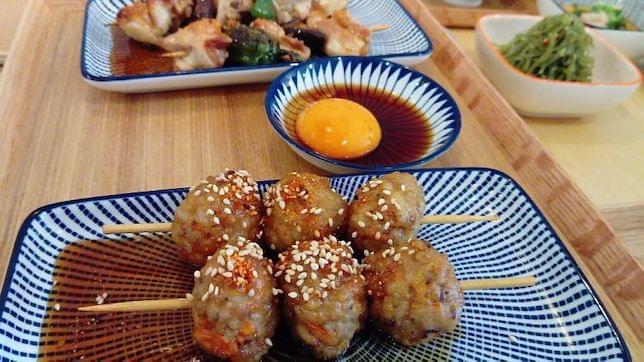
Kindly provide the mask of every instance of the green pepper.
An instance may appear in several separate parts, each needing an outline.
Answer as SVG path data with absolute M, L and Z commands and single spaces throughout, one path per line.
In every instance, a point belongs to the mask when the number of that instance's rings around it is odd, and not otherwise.
M 276 11 L 272 0 L 256 0 L 254 4 L 251 9 L 251 15 L 255 18 L 261 18 L 271 20 L 276 20 Z
M 269 35 L 260 30 L 243 25 L 239 25 L 227 31 L 227 33 L 232 39 L 232 44 L 228 47 L 229 55 L 229 60 L 237 64 L 250 65 L 272 64 L 278 62 L 281 55 L 283 55 L 276 41 L 272 39 Z

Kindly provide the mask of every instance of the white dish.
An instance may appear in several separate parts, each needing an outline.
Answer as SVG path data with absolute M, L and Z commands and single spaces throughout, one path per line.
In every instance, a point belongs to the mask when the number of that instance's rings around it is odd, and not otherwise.
M 626 55 L 630 59 L 636 61 L 644 57 L 644 31 L 617 30 L 609 29 L 594 29 Z M 554 0 L 535 0 L 539 14 L 545 16 L 556 15 L 564 12 L 561 6 Z M 639 17 L 644 17 L 644 1 L 640 0 L 634 0 L 632 8 L 634 12 L 639 10 Z M 564 1 L 564 3 L 590 3 L 586 0 Z M 624 7 L 625 14 L 628 19 L 634 21 L 630 15 L 637 16 L 637 14 L 630 14 L 625 12 L 629 8 Z
M 255 66 L 238 66 L 182 72 L 171 72 L 154 74 L 116 75 L 112 73 L 110 60 L 113 41 L 110 27 L 105 25 L 113 22 L 119 9 L 134 0 L 89 0 L 86 9 L 81 50 L 81 73 L 86 82 L 95 87 L 106 90 L 129 93 L 150 92 L 238 84 L 267 82 L 297 63 L 285 63 Z M 430 55 L 432 48 L 431 42 L 423 30 L 397 0 L 349 0 L 349 11 L 360 23 L 369 26 L 380 24 L 390 24 L 389 29 L 373 33 L 368 56 L 383 58 L 407 65 L 414 65 L 427 59 Z
M 490 15 L 480 19 L 476 27 L 476 49 L 484 73 L 507 100 L 521 115 L 541 117 L 577 117 L 598 112 L 616 105 L 636 90 L 641 82 L 641 73 L 627 58 L 592 29 L 586 29 L 593 39 L 594 47 L 592 54 L 595 60 L 591 83 L 556 81 L 540 78 L 523 73 L 511 65 L 498 50 L 496 45 L 510 42 L 515 35 L 528 29 L 543 18 L 539 16 L 511 15 Z

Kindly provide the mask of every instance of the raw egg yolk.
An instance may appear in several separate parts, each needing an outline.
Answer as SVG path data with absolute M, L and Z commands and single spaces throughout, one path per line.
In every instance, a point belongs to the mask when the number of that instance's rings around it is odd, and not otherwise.
M 330 98 L 315 102 L 299 114 L 296 123 L 296 132 L 300 140 L 310 148 L 325 156 L 336 159 L 354 159 L 362 157 L 376 149 L 381 140 L 381 128 L 375 116 L 365 107 L 355 102 L 346 99 Z

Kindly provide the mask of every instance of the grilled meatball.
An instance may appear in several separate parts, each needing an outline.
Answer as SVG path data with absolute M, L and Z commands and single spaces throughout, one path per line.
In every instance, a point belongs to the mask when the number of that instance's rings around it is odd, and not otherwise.
M 445 255 L 438 252 L 423 241 L 415 239 L 406 245 L 393 247 L 370 254 L 365 260 L 366 265 L 364 273 L 367 281 L 367 294 L 371 302 L 369 312 L 370 317 L 378 327 L 389 334 L 397 341 L 408 346 L 423 343 L 445 332 L 453 330 L 458 323 L 463 303 L 463 294 L 452 266 Z
M 331 359 L 336 357 L 348 348 L 353 335 L 362 328 L 367 310 L 367 306 L 364 291 L 364 279 L 357 261 L 352 256 L 353 251 L 348 243 L 331 237 L 323 241 L 307 241 L 295 243 L 291 249 L 280 254 L 276 274 L 279 285 L 284 294 L 283 315 L 289 325 L 294 337 L 310 347 L 318 358 Z
M 376 251 L 394 245 L 405 243 L 415 236 L 420 226 L 425 206 L 424 199 L 424 193 L 412 175 L 405 173 L 395 172 L 377 179 L 371 180 L 358 191 L 355 199 L 349 207 L 346 233 L 356 249 L 361 250 Z
M 266 208 L 266 217 L 264 221 L 265 240 L 272 249 L 280 251 L 286 250 L 297 241 L 320 239 L 327 236 L 336 234 L 343 229 L 345 221 L 345 210 L 347 203 L 337 192 L 330 187 L 330 182 L 328 178 L 307 173 L 292 173 L 271 187 L 264 195 L 264 204 Z
M 272 343 L 270 339 L 276 330 L 279 314 L 278 301 L 274 294 L 276 285 L 270 260 L 263 258 L 263 251 L 257 243 L 239 242 L 237 246 L 227 245 L 216 254 L 212 256 L 203 268 L 195 273 L 195 282 L 193 293 L 187 297 L 193 301 L 192 313 L 194 321 L 193 338 L 207 352 L 220 358 L 236 361 L 251 361 L 258 360 L 269 350 Z
M 252 241 L 261 237 L 261 204 L 258 186 L 252 179 L 246 171 L 238 171 L 228 170 L 216 176 L 210 176 L 189 192 L 186 198 L 175 212 L 175 219 L 171 230 L 173 239 L 178 246 L 180 256 L 186 260 L 197 265 L 204 265 L 207 257 L 213 254 L 226 244 L 234 244 L 238 241 Z

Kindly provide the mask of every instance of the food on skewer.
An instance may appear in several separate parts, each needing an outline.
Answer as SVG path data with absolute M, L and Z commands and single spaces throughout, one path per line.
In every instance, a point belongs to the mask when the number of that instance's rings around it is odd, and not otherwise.
M 119 10 L 116 21 L 116 25 L 120 27 L 128 37 L 143 43 L 157 45 L 160 38 L 164 36 L 173 29 L 177 29 L 182 21 L 191 17 L 193 8 L 193 0 L 156 0 L 138 1 L 126 6 Z
M 227 48 L 231 44 L 232 40 L 230 37 L 222 32 L 221 24 L 218 20 L 212 19 L 202 19 L 191 23 L 172 34 L 159 40 L 158 44 L 166 50 L 173 51 L 179 55 L 174 57 L 175 69 L 184 71 L 202 68 L 217 68 L 223 66 L 228 56 Z
M 242 13 L 250 12 L 251 8 L 253 5 L 253 0 L 213 0 L 217 5 L 217 11 L 216 18 L 224 23 L 229 20 L 233 20 L 237 21 L 242 18 Z
M 327 38 L 324 50 L 325 54 L 331 56 L 345 56 L 349 55 L 360 56 L 367 56 L 371 37 L 371 31 L 367 28 L 357 22 L 346 9 L 334 11 L 333 15 L 327 16 L 323 11 L 315 10 L 311 11 L 307 19 L 306 23 L 309 28 L 322 32 Z
M 371 254 L 364 259 L 366 265 L 364 273 L 367 281 L 367 292 L 370 303 L 369 315 L 378 327 L 390 335 L 397 341 L 407 346 L 416 345 L 427 341 L 445 332 L 454 330 L 458 322 L 463 304 L 463 293 L 452 266 L 445 255 L 438 252 L 423 241 L 415 239 L 403 246 L 395 246 Z
M 193 188 L 175 212 L 175 219 L 172 225 L 172 238 L 179 248 L 179 253 L 182 258 L 197 265 L 203 265 L 206 261 L 208 256 L 212 255 L 227 244 L 235 245 L 239 241 L 245 242 L 257 240 L 261 237 L 261 226 L 262 208 L 258 185 L 246 171 L 228 170 L 215 176 L 210 176 Z
M 275 8 L 276 16 L 278 23 L 282 24 L 294 21 L 303 21 L 308 17 L 311 10 L 312 0 L 273 0 L 273 4 Z
M 192 298 L 192 311 L 194 323 L 193 338 L 205 351 L 220 358 L 240 361 L 259 360 L 272 346 L 271 339 L 277 327 L 279 317 L 278 300 L 274 293 L 276 286 L 275 280 L 272 275 L 272 262 L 264 258 L 262 249 L 258 244 L 241 242 L 236 245 L 227 245 L 209 259 L 202 269 L 195 273 L 195 285 L 192 293 L 188 298 Z
M 395 172 L 369 181 L 358 190 L 355 200 L 349 205 L 346 233 L 356 249 L 362 251 L 366 250 L 375 251 L 394 245 L 405 243 L 415 236 L 422 222 L 425 205 L 423 191 L 413 176 L 407 173 Z
M 365 283 L 357 260 L 352 256 L 353 252 L 349 244 L 332 236 L 324 241 L 306 241 L 296 243 L 288 250 L 280 254 L 275 275 L 284 294 L 283 315 L 287 322 L 294 337 L 310 347 L 318 358 L 331 359 L 336 357 L 348 348 L 352 337 L 362 328 L 367 312 L 367 306 L 364 288 Z
M 216 5 L 213 0 L 195 0 L 195 3 L 192 18 L 193 20 L 197 20 L 205 18 L 215 18 L 216 12 Z
M 308 173 L 291 173 L 277 183 L 271 186 L 264 196 L 264 205 L 266 209 L 266 216 L 264 220 L 264 239 L 272 249 L 280 251 L 286 250 L 297 241 L 310 240 L 317 240 L 337 233 L 343 229 L 345 222 L 345 210 L 348 204 L 336 191 L 332 189 L 328 178 Z
M 304 61 L 309 59 L 311 55 L 311 49 L 305 45 L 304 41 L 298 39 L 286 34 L 284 29 L 274 21 L 265 19 L 257 18 L 252 22 L 250 26 L 260 30 L 267 34 L 279 44 L 279 48 L 285 53 L 282 59 L 286 61 Z

